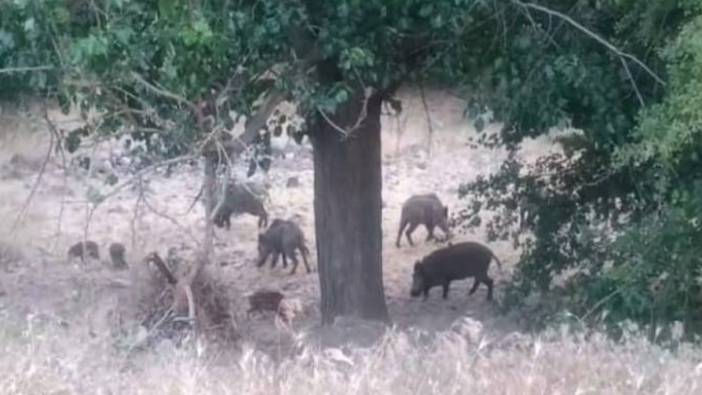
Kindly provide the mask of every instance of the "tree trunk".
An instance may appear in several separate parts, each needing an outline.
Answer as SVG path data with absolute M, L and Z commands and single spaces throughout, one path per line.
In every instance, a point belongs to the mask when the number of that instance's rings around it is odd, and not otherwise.
M 366 120 L 347 139 L 319 114 L 315 120 L 316 129 L 312 135 L 314 151 L 315 196 L 314 200 L 318 265 L 321 293 L 321 311 L 323 324 L 332 323 L 337 316 L 349 316 L 366 319 L 388 321 L 388 314 L 384 296 L 382 261 L 381 196 L 382 183 L 380 125 L 381 98 L 374 96 L 368 100 Z M 363 96 L 360 92 L 356 97 L 340 107 L 335 114 L 330 116 L 336 125 L 348 130 L 355 125 L 363 106 Z
M 215 200 L 216 166 L 217 167 L 216 159 L 211 155 L 206 155 L 205 160 L 203 188 L 204 195 L 203 197 L 205 209 L 205 231 L 200 259 L 204 262 L 208 262 L 212 259 L 214 248 L 213 231 L 213 212 Z

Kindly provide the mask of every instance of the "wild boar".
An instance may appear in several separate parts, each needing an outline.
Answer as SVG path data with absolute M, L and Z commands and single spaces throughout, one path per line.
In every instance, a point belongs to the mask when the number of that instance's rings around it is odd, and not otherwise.
M 443 287 L 443 296 L 445 300 L 448 296 L 450 281 L 460 280 L 470 277 L 474 277 L 475 281 L 469 292 L 469 296 L 473 294 L 482 282 L 488 287 L 487 300 L 492 300 L 493 288 L 493 281 L 487 274 L 490 262 L 494 258 L 501 269 L 501 262 L 488 247 L 476 242 L 461 242 L 437 250 L 415 263 L 410 294 L 413 298 L 423 294 L 425 301 L 429 291 L 432 287 L 440 285 Z
M 125 257 L 126 250 L 125 246 L 121 243 L 116 242 L 109 245 L 109 254 L 114 268 L 119 269 L 124 269 L 128 267 Z
M 280 219 L 275 219 L 265 233 L 259 235 L 258 244 L 259 259 L 257 265 L 259 267 L 263 266 L 270 255 L 273 254 L 273 260 L 270 268 L 274 268 L 281 253 L 283 256 L 283 267 L 287 268 L 287 257 L 291 258 L 293 262 L 293 267 L 290 273 L 291 275 L 295 273 L 299 262 L 298 262 L 295 250 L 299 249 L 308 274 L 311 272 L 307 259 L 309 251 L 305 244 L 305 240 L 303 232 L 294 222 Z
M 90 258 L 97 260 L 99 260 L 99 249 L 97 243 L 89 240 L 84 242 L 79 242 L 71 246 L 68 251 L 68 258 L 80 258 L 84 263 L 86 255 Z
M 406 200 L 402 207 L 400 225 L 396 241 L 396 245 L 399 249 L 403 231 L 409 225 L 406 232 L 406 236 L 410 245 L 414 245 L 411 235 L 420 224 L 424 225 L 428 232 L 427 241 L 434 239 L 434 228 L 438 226 L 443 232 L 447 238 L 450 237 L 448 222 L 448 207 L 443 205 L 437 195 L 433 193 L 428 194 L 414 195 Z
M 275 291 L 263 290 L 259 290 L 248 297 L 250 306 L 247 312 L 247 316 L 254 312 L 272 311 L 284 318 L 281 314 L 280 308 L 280 304 L 284 297 L 282 293 Z
M 227 231 L 231 228 L 230 219 L 232 214 L 248 213 L 259 217 L 258 226 L 260 228 L 266 227 L 268 223 L 268 215 L 260 198 L 249 188 L 243 185 L 234 184 L 228 186 L 224 198 L 224 200 L 215 213 L 213 222 L 218 228 L 226 227 Z

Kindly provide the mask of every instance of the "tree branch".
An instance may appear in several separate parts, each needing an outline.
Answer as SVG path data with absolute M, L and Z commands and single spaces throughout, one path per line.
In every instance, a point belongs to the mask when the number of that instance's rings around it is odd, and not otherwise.
M 222 144 L 229 152 L 231 156 L 235 156 L 244 151 L 255 139 L 258 134 L 260 129 L 265 126 L 266 122 L 276 107 L 285 100 L 285 95 L 279 91 L 274 91 L 269 94 L 256 112 L 245 122 L 245 131 L 233 139 Z M 207 152 L 209 155 L 215 153 L 216 147 Z
M 433 136 L 434 132 L 429 107 L 426 98 L 424 87 L 421 81 L 419 83 L 420 94 L 425 114 L 428 127 L 429 136 L 428 137 L 428 156 L 431 157 L 432 151 L 433 140 Z
M 196 114 L 199 110 L 197 106 L 183 97 L 156 86 L 152 84 L 145 80 L 142 76 L 135 72 L 130 73 L 134 79 L 148 89 L 157 94 L 166 98 L 169 98 L 187 106 Z
M 642 95 L 641 94 L 635 81 L 632 74 L 626 61 L 623 57 L 620 57 L 621 62 L 632 85 L 639 102 L 642 107 L 645 107 L 645 102 Z
M 0 68 L 0 74 L 9 74 L 26 72 L 37 71 L 44 71 L 53 70 L 55 67 L 46 65 L 44 66 L 36 66 L 20 67 L 16 67 Z
M 645 63 L 634 56 L 621 50 L 606 40 L 578 22 L 569 16 L 562 13 L 540 5 L 531 3 L 525 3 L 519 0 L 512 0 L 513 3 L 522 7 L 529 8 L 545 13 L 551 16 L 555 16 L 563 20 L 601 44 L 614 53 L 619 56 L 630 60 L 637 64 L 651 76 L 655 81 L 664 86 L 666 85 L 666 82 L 645 64 Z
M 37 177 L 27 198 L 23 206 L 19 212 L 12 227 L 13 232 L 18 226 L 23 219 L 30 204 L 39 187 L 42 180 L 48 164 L 51 158 L 52 152 L 54 150 L 55 140 L 55 133 L 50 133 L 50 140 L 49 147 L 43 160 Z M 53 126 L 48 115 L 47 103 L 44 103 L 44 118 L 51 129 Z

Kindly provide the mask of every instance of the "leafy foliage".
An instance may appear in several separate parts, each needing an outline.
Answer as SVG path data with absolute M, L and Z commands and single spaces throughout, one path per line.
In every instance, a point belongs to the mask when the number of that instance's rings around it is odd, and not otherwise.
M 667 69 L 668 79 L 665 87 L 650 80 L 632 65 L 625 67 L 614 54 L 582 43 L 566 33 L 554 39 L 538 61 L 550 79 L 538 82 L 543 88 L 531 98 L 535 105 L 519 99 L 515 111 L 502 113 L 502 119 L 517 118 L 508 124 L 502 137 L 508 142 L 544 132 L 561 115 L 583 133 L 560 139 L 566 153 L 540 159 L 535 165 L 526 168 L 513 159 L 496 176 L 463 186 L 461 192 L 473 201 L 463 215 L 466 225 L 475 227 L 481 206 L 497 211 L 487 225 L 490 238 L 510 238 L 523 249 L 518 271 L 506 299 L 507 305 L 522 305 L 529 295 L 557 291 L 564 298 L 565 306 L 581 316 L 593 318 L 594 309 L 606 309 L 609 324 L 631 318 L 655 326 L 657 321 L 685 320 L 691 330 L 701 306 L 699 276 L 701 266 L 698 222 L 700 217 L 698 113 L 700 90 L 698 86 L 700 44 L 699 2 L 611 2 L 598 11 L 591 9 L 578 12 L 579 20 L 591 22 L 586 27 L 660 71 Z M 543 118 L 544 102 L 553 103 L 557 113 L 554 119 Z M 559 55 L 559 47 L 569 48 L 567 56 Z M 605 14 L 606 25 L 601 17 L 589 18 L 593 14 Z M 530 122 L 530 117 L 547 122 L 543 124 Z

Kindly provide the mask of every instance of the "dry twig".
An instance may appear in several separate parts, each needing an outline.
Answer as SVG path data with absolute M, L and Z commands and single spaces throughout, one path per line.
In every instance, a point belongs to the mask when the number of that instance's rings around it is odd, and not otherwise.
M 433 128 L 433 124 L 430 113 L 428 104 L 426 99 L 424 87 L 421 81 L 419 84 L 420 94 L 425 114 L 429 133 L 428 138 L 428 157 L 431 157 L 432 153 L 433 137 L 434 132 Z
M 56 142 L 54 134 L 52 132 L 50 139 L 49 147 L 47 151 L 44 159 L 42 163 L 37 177 L 33 185 L 29 195 L 25 201 L 16 218 L 11 231 L 14 232 L 26 214 L 26 211 L 31 203 L 32 199 L 36 193 L 45 173 L 47 165 L 49 161 Z M 44 116 L 48 121 L 48 110 L 45 104 L 44 107 Z

